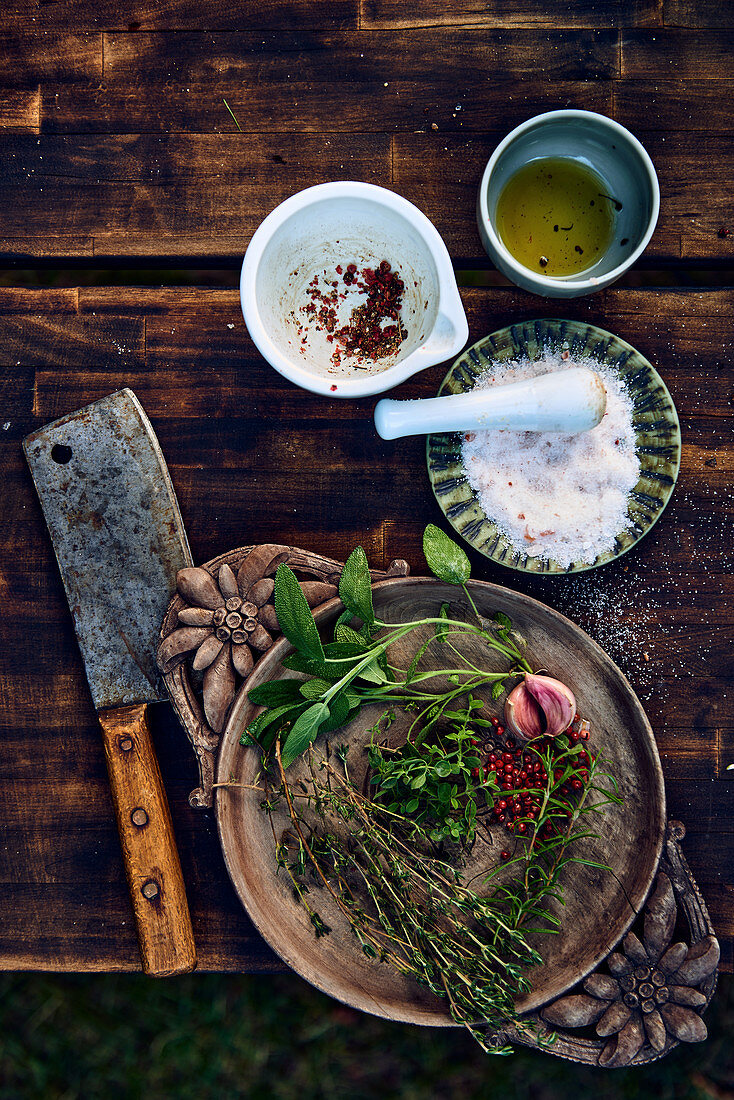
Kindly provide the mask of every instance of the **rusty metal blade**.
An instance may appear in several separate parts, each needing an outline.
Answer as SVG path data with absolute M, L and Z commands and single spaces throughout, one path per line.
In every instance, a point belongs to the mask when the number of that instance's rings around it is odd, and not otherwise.
M 27 436 L 22 445 L 41 502 L 66 592 L 96 709 L 167 698 L 155 661 L 155 652 L 165 611 L 174 592 L 177 570 L 191 564 L 191 556 L 175 494 L 162 452 L 145 412 L 132 391 L 124 388 Z

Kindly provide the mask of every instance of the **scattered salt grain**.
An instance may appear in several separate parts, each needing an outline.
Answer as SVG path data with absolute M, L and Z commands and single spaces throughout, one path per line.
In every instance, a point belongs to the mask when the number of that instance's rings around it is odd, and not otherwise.
M 566 568 L 574 563 L 589 564 L 615 548 L 615 537 L 629 525 L 628 498 L 639 477 L 640 467 L 635 448 L 631 398 L 618 374 L 590 357 L 563 360 L 561 352 L 547 351 L 539 361 L 526 359 L 494 364 L 477 380 L 478 390 L 581 366 L 598 372 L 607 391 L 607 408 L 601 423 L 592 430 L 575 435 L 499 430 L 487 430 L 465 433 L 461 456 L 467 480 L 478 495 L 480 505 L 516 551 L 536 558 L 551 559 Z

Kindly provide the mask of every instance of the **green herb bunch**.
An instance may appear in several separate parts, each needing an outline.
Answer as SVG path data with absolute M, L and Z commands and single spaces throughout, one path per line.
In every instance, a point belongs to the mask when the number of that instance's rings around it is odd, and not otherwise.
M 335 762 L 327 743 L 323 756 L 309 750 L 309 778 L 291 787 L 276 748 L 280 781 L 263 804 L 269 813 L 285 800 L 292 827 L 275 839 L 277 865 L 289 875 L 296 897 L 308 912 L 317 937 L 332 931 L 314 906 L 312 886 L 323 887 L 349 923 L 365 955 L 385 961 L 447 1002 L 452 1019 L 466 1027 L 485 1050 L 509 1054 L 512 1048 L 495 1046 L 492 1033 L 513 1026 L 519 1031 L 531 1026 L 516 1017 L 515 1000 L 531 988 L 528 971 L 543 960 L 529 939 L 530 933 L 559 931 L 559 918 L 547 908 L 550 900 L 564 901 L 560 880 L 563 870 L 573 862 L 598 866 L 569 848 L 595 835 L 586 826 L 587 817 L 619 801 L 614 781 L 605 786 L 599 759 L 592 763 L 585 789 L 575 806 L 557 796 L 559 782 L 550 771 L 541 818 L 533 822 L 532 835 L 518 842 L 514 859 L 488 873 L 480 890 L 465 882 L 459 869 L 444 857 L 437 858 L 432 830 L 416 820 L 415 812 L 403 813 L 358 791 L 349 778 L 346 745 L 339 748 Z M 544 825 L 557 817 L 564 824 L 549 840 L 544 835 Z M 540 1032 L 537 1040 L 552 1042 L 552 1035 Z
M 476 624 L 449 619 L 448 606 L 443 604 L 438 615 L 398 625 L 382 622 L 375 616 L 369 568 L 363 548 L 357 547 L 344 565 L 338 591 L 346 609 L 336 622 L 332 641 L 323 643 L 314 619 L 293 572 L 284 564 L 279 565 L 275 577 L 274 603 L 281 629 L 296 651 L 282 662 L 285 668 L 306 674 L 307 680 L 283 679 L 264 684 L 249 691 L 249 700 L 265 707 L 241 737 L 242 744 L 258 744 L 266 753 L 279 743 L 284 768 L 305 752 L 318 736 L 344 726 L 362 706 L 373 703 L 398 704 L 414 708 L 415 716 L 409 736 L 418 744 L 457 701 L 486 685 L 491 685 L 493 698 L 502 693 L 507 678 L 516 672 L 532 671 L 519 650 L 506 615 L 490 621 L 480 617 L 467 586 L 471 566 L 465 552 L 437 527 L 429 524 L 424 534 L 424 553 L 430 569 L 439 578 L 462 589 L 476 617 Z M 478 634 L 489 648 L 501 654 L 508 663 L 504 672 L 487 672 L 469 663 L 455 647 L 456 635 Z M 418 649 L 407 671 L 390 665 L 389 647 L 406 635 L 427 625 L 434 627 L 434 634 Z M 459 660 L 449 668 L 420 672 L 419 663 L 434 639 L 440 639 Z M 438 689 L 430 683 L 442 677 L 450 679 L 451 687 Z
M 443 718 L 449 722 L 448 728 L 434 729 L 433 738 L 417 743 L 409 741 L 397 751 L 390 751 L 374 737 L 368 751 L 375 800 L 427 833 L 434 844 L 451 841 L 468 845 L 475 839 L 478 798 L 483 805 L 492 805 L 498 789 L 495 781 L 479 783 L 478 778 L 481 761 L 474 731 L 468 727 L 473 711 L 483 706 L 481 701 L 470 698 L 464 711 L 444 712 Z
M 512 822 L 517 831 L 501 862 L 480 881 L 464 882 L 459 864 L 481 829 L 491 845 L 497 799 L 523 793 L 500 789 L 500 776 L 483 765 L 482 731 L 497 725 L 482 715 L 481 687 L 497 699 L 509 677 L 530 671 L 508 617 L 481 618 L 467 586 L 471 570 L 465 553 L 435 526 L 426 528 L 423 549 L 432 573 L 463 590 L 476 622 L 453 620 L 445 603 L 437 615 L 398 625 L 380 621 L 375 614 L 367 558 L 358 547 L 345 564 L 338 589 L 345 608 L 335 625 L 332 640 L 324 643 L 292 571 L 281 564 L 275 577 L 275 605 L 281 627 L 295 651 L 282 663 L 303 677 L 273 681 L 249 691 L 250 701 L 264 708 L 241 738 L 243 744 L 257 744 L 267 759 L 263 808 L 270 816 L 279 868 L 289 876 L 296 898 L 305 906 L 317 937 L 331 932 L 314 899 L 313 886 L 326 890 L 368 956 L 383 960 L 444 999 L 454 1020 L 466 1026 L 485 1049 L 494 1049 L 493 1031 L 528 1026 L 516 1017 L 515 1000 L 530 988 L 528 971 L 542 960 L 529 935 L 560 930 L 554 906 L 563 903 L 562 875 L 571 863 L 599 866 L 584 855 L 583 843 L 594 837 L 587 819 L 619 800 L 616 784 L 598 757 L 580 767 L 581 746 L 564 737 L 527 744 L 543 765 L 544 784 L 521 802 L 528 814 Z M 353 787 L 347 765 L 348 745 L 332 750 L 327 736 L 317 750 L 316 736 L 341 728 L 364 704 L 384 706 L 368 749 L 371 781 L 366 792 Z M 470 634 L 505 661 L 503 671 L 487 672 L 462 654 L 456 643 Z M 392 665 L 390 646 L 419 628 L 422 638 L 406 670 Z M 393 750 L 382 737 L 397 708 L 407 711 L 411 719 L 406 743 Z M 422 657 L 435 643 L 451 654 L 452 667 L 423 671 Z M 308 773 L 289 783 L 288 766 L 305 753 Z M 286 807 L 290 825 L 282 835 L 276 835 L 275 811 Z

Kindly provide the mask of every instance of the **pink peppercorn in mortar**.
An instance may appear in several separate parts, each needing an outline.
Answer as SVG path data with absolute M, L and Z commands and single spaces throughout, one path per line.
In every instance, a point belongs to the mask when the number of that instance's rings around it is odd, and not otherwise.
M 400 313 L 405 286 L 398 271 L 393 271 L 390 262 L 383 259 L 376 268 L 366 266 L 361 269 L 353 262 L 335 265 L 333 274 L 326 270 L 313 276 L 305 289 L 306 302 L 290 314 L 296 323 L 301 354 L 305 355 L 307 346 L 315 334 L 321 334 L 332 347 L 330 362 L 333 370 L 347 365 L 354 370 L 366 370 L 377 362 L 394 361 L 407 334 Z

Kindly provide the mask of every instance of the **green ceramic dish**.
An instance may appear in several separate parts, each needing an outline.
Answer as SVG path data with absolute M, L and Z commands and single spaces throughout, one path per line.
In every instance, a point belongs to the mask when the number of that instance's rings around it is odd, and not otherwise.
M 581 322 L 543 319 L 522 323 L 498 330 L 465 351 L 454 363 L 439 389 L 439 396 L 469 391 L 489 364 L 521 358 L 539 359 L 547 348 L 568 347 L 571 356 L 592 356 L 608 369 L 613 367 L 625 382 L 634 404 L 633 423 L 636 434 L 636 448 L 641 466 L 641 477 L 630 494 L 628 513 L 631 524 L 617 535 L 614 550 L 599 556 L 594 562 L 565 565 L 516 552 L 481 508 L 465 477 L 461 459 L 459 434 L 429 434 L 427 441 L 428 473 L 437 502 L 456 532 L 480 554 L 506 567 L 537 574 L 563 574 L 584 571 L 607 563 L 629 550 L 653 527 L 669 500 L 677 479 L 681 449 L 680 425 L 674 403 L 660 375 L 640 353 L 623 340 L 605 330 Z

